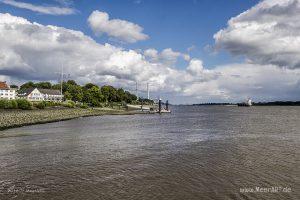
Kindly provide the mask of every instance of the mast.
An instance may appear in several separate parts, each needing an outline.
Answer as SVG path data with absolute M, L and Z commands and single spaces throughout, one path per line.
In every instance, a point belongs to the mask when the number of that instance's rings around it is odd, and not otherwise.
M 150 99 L 149 87 L 149 83 L 147 81 L 147 99 Z
M 61 97 L 63 94 L 63 64 L 62 62 L 61 69 L 61 89 L 60 87 L 61 91 L 60 90 L 61 93 Z
M 137 101 L 139 97 L 138 96 L 138 82 L 136 80 L 136 91 Z

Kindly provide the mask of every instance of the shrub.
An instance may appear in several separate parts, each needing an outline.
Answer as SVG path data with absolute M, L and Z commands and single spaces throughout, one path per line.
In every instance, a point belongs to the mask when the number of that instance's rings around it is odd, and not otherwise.
M 13 109 L 17 109 L 18 108 L 18 104 L 16 100 L 11 100 L 12 108 Z
M 12 104 L 10 100 L 5 100 L 4 107 L 4 109 L 12 109 Z
M 62 104 L 60 102 L 56 102 L 48 101 L 46 102 L 45 103 L 46 107 L 59 106 Z
M 44 109 L 46 106 L 46 102 L 44 101 L 42 101 L 38 103 L 37 102 L 36 107 L 39 109 Z
M 0 109 L 17 109 L 18 107 L 18 105 L 16 101 L 14 100 L 0 99 Z
M 80 108 L 87 109 L 89 106 L 86 104 L 82 104 L 81 103 Z
M 76 104 L 75 103 L 75 102 L 71 100 L 68 100 L 64 102 L 63 105 L 64 107 L 73 108 L 74 108 Z
M 16 101 L 18 105 L 18 108 L 21 109 L 26 110 L 30 110 L 32 107 L 31 101 L 30 103 L 28 100 L 24 99 L 17 99 Z
M 0 99 L 0 109 L 5 109 L 5 105 L 7 100 L 4 99 Z

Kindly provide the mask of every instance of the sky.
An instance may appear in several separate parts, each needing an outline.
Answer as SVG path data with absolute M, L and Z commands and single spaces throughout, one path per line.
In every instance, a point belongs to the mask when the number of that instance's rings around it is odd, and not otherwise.
M 30 80 L 57 82 L 62 66 L 67 75 L 81 84 L 92 82 L 102 85 L 107 84 L 133 91 L 137 81 L 140 96 L 146 96 L 146 86 L 149 82 L 151 98 L 169 99 L 170 103 L 181 104 L 216 102 L 239 102 L 251 97 L 255 101 L 300 100 L 300 0 L 237 0 L 233 1 L 223 0 L 214 1 L 208 0 L 91 0 L 51 0 L 47 1 L 29 0 L 0 0 L 0 80 L 20 84 Z

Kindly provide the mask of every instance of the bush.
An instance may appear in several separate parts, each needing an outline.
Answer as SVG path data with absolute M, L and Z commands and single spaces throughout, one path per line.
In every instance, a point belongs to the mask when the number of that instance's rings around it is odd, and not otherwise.
M 86 104 L 82 104 L 81 103 L 80 108 L 87 109 L 89 106 Z
M 0 109 L 5 109 L 6 101 L 8 101 L 4 99 L 0 99 Z
M 44 109 L 46 106 L 47 105 L 45 101 L 42 101 L 40 102 L 35 105 L 38 109 Z
M 12 108 L 13 109 L 17 109 L 18 108 L 18 104 L 16 100 L 11 100 Z
M 23 99 L 17 99 L 16 101 L 18 105 L 18 107 L 19 109 L 28 110 L 32 109 L 32 105 L 31 102 L 27 101 L 29 100 Z
M 76 104 L 75 103 L 75 102 L 71 100 L 68 100 L 64 102 L 63 105 L 64 107 L 73 108 L 74 108 Z
M 62 104 L 60 102 L 56 102 L 48 101 L 46 102 L 45 103 L 46 107 L 60 106 Z
M 0 109 L 17 109 L 18 107 L 18 105 L 16 101 L 14 100 L 0 99 Z
M 12 104 L 10 100 L 6 100 L 5 102 L 4 109 L 12 109 Z

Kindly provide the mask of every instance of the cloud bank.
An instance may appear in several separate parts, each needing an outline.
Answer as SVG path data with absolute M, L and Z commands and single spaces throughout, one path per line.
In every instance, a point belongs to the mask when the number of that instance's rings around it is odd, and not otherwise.
M 66 73 L 71 73 L 71 78 L 81 83 L 94 82 L 102 85 L 109 84 L 127 89 L 134 88 L 135 80 L 139 82 L 140 89 L 146 89 L 146 83 L 149 81 L 153 99 L 159 96 L 169 98 L 172 103 L 227 102 L 238 102 L 248 97 L 252 97 L 255 101 L 286 100 L 300 100 L 300 70 L 292 61 L 298 59 L 292 50 L 288 55 L 294 59 L 289 60 L 288 64 L 280 65 L 281 62 L 272 62 L 277 58 L 281 58 L 281 49 L 277 49 L 278 53 L 274 54 L 276 48 L 261 52 L 259 44 L 257 52 L 254 57 L 249 49 L 243 54 L 239 53 L 236 55 L 244 55 L 250 59 L 252 63 L 240 63 L 218 66 L 208 70 L 200 59 L 192 58 L 187 54 L 175 51 L 169 48 L 165 49 L 160 52 L 155 49 L 149 49 L 139 52 L 122 48 L 108 44 L 100 44 L 82 32 L 55 26 L 48 26 L 29 21 L 21 17 L 13 16 L 9 14 L 0 14 L 0 78 L 13 81 L 22 82 L 29 80 L 45 80 L 56 81 L 59 77 L 57 73 L 63 64 Z M 230 46 L 224 38 L 232 38 L 230 23 L 228 27 L 217 34 L 216 44 L 230 51 Z M 176 61 L 179 57 L 186 60 L 187 65 L 185 69 L 176 69 Z M 275 59 L 268 60 L 272 54 Z M 257 34 L 255 41 L 260 39 Z M 256 7 L 244 12 L 249 12 Z M 289 12 L 285 15 L 294 14 Z M 261 61 L 265 54 L 266 58 Z M 238 30 L 237 26 L 234 31 Z M 243 45 L 242 43 L 235 46 Z M 267 54 L 264 52 L 272 52 Z
M 138 25 L 128 21 L 117 19 L 109 19 L 109 17 L 108 13 L 96 10 L 91 13 L 91 14 L 88 19 L 88 21 L 89 25 L 96 35 L 100 35 L 104 33 L 111 37 L 118 39 L 118 40 L 130 43 L 133 43 L 138 41 L 145 40 L 149 38 L 149 36 L 143 33 L 143 28 Z

